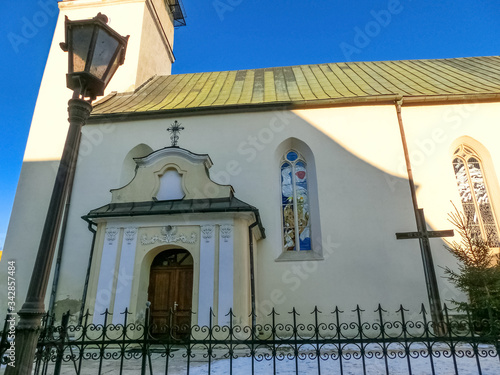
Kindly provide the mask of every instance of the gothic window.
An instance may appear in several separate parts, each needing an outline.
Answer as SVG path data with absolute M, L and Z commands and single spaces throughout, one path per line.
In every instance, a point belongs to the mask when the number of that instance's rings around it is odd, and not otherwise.
M 471 148 L 461 145 L 454 153 L 453 165 L 459 192 L 465 214 L 471 227 L 473 236 L 481 237 L 487 240 L 492 247 L 500 247 L 498 231 L 491 203 L 484 174 L 484 169 L 478 156 Z
M 281 168 L 282 223 L 283 231 L 283 247 L 284 251 L 297 251 L 312 250 L 311 243 L 311 237 L 309 199 L 307 180 L 307 165 L 304 157 L 298 152 L 294 150 L 289 150 L 283 157 L 280 164 Z

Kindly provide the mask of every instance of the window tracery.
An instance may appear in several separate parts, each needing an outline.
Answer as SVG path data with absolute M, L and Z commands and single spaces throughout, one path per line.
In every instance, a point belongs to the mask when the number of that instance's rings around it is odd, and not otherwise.
M 307 186 L 307 165 L 304 157 L 298 152 L 294 150 L 289 150 L 284 155 L 281 162 L 281 185 L 282 207 L 283 247 L 284 251 L 295 251 L 312 250 L 311 243 L 310 213 L 308 187 Z
M 500 247 L 498 230 L 485 179 L 482 165 L 479 156 L 470 148 L 462 144 L 454 153 L 453 166 L 455 174 L 457 180 L 457 184 L 464 212 L 467 218 L 472 231 L 473 236 L 482 237 L 489 242 L 490 246 L 495 247 Z

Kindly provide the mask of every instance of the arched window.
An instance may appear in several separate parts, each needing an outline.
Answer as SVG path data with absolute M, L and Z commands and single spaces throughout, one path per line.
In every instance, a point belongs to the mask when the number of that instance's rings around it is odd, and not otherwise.
M 304 157 L 298 152 L 292 149 L 286 152 L 280 163 L 281 171 L 282 220 L 283 234 L 283 247 L 284 251 L 297 251 L 312 250 L 311 243 L 310 211 L 307 178 L 307 165 Z
M 453 165 L 463 209 L 474 236 L 481 237 L 488 241 L 490 246 L 495 247 L 500 247 L 497 225 L 493 212 L 482 165 L 479 157 L 473 149 L 462 144 L 454 153 Z

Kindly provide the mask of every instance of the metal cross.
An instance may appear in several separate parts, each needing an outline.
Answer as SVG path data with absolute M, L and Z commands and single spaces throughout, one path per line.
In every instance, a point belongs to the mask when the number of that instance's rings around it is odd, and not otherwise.
M 180 124 L 176 119 L 172 125 L 168 128 L 166 130 L 173 134 L 170 137 L 172 144 L 171 146 L 174 147 L 178 147 L 177 144 L 179 137 L 178 133 L 180 133 L 180 131 L 184 130 L 184 127 L 181 126 L 181 122 Z
M 419 231 L 415 232 L 410 232 L 396 233 L 396 238 L 399 239 L 427 238 L 427 239 L 431 238 L 450 237 L 454 236 L 454 230 L 428 231 L 425 224 L 425 217 L 422 209 L 418 209 L 419 217 L 421 224 L 422 222 L 422 227 Z
M 417 217 L 417 232 L 412 232 L 396 233 L 396 239 L 419 239 L 425 277 L 431 312 L 433 322 L 438 324 L 435 328 L 437 333 L 443 333 L 444 329 L 443 322 L 444 322 L 436 276 L 429 239 L 431 238 L 450 237 L 454 236 L 454 230 L 428 231 L 427 228 L 423 209 L 417 209 L 415 213 Z

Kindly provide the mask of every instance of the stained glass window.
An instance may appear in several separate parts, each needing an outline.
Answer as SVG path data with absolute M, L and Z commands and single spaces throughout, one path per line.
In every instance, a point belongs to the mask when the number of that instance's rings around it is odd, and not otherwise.
M 483 173 L 483 169 L 480 160 L 470 148 L 462 146 L 455 151 L 455 156 L 453 163 L 458 188 L 464 211 L 472 231 L 473 236 L 482 237 L 488 241 L 491 247 L 500 247 L 498 231 L 486 184 Z
M 294 251 L 311 250 L 309 199 L 307 185 L 307 166 L 304 158 L 297 151 L 291 150 L 285 154 L 281 163 L 281 187 L 282 203 L 283 237 L 283 245 L 284 251 Z

